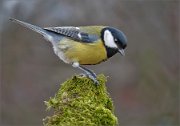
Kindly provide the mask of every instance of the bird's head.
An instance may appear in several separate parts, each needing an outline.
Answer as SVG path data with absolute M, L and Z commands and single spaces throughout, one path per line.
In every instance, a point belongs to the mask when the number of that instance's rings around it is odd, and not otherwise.
M 122 55 L 124 56 L 125 54 L 124 49 L 126 48 L 127 44 L 127 39 L 124 33 L 121 31 L 115 28 L 111 27 L 106 27 L 104 28 L 103 28 L 101 33 L 101 37 L 103 41 L 107 51 L 107 56 L 110 57 L 111 57 L 118 52 Z

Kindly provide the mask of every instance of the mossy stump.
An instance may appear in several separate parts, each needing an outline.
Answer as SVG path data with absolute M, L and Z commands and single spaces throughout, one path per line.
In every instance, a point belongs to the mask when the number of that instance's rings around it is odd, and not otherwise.
M 99 75 L 98 77 L 99 85 L 95 85 L 90 79 L 84 77 L 76 76 L 75 76 L 61 84 L 61 87 L 57 93 L 54 98 L 50 98 L 49 101 L 44 102 L 47 106 L 48 110 L 52 108 L 54 109 L 54 114 L 51 116 L 47 116 L 43 121 L 44 126 L 112 126 L 117 125 L 117 117 L 114 115 L 113 110 L 113 106 L 112 101 L 107 92 L 105 84 L 107 78 L 103 75 Z

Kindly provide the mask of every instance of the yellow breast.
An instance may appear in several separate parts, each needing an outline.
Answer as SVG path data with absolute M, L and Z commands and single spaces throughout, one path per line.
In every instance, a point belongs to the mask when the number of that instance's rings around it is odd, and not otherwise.
M 107 59 L 106 49 L 105 48 L 103 44 L 103 42 L 99 41 L 92 43 L 86 43 L 76 42 L 72 40 L 64 38 L 61 42 L 60 41 L 58 46 L 59 48 L 66 47 L 63 51 L 66 58 L 71 62 L 78 62 L 83 65 L 94 64 L 96 64 L 102 62 L 102 61 Z

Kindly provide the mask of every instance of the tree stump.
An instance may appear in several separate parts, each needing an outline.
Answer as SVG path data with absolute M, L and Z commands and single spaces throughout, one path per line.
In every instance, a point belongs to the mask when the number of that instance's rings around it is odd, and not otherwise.
M 47 116 L 43 121 L 44 126 L 112 126 L 117 125 L 118 121 L 116 116 L 114 114 L 114 109 L 112 101 L 107 91 L 105 84 L 107 80 L 107 78 L 103 75 L 98 75 L 98 77 L 99 85 L 95 85 L 92 80 L 88 78 L 79 76 L 75 76 L 61 84 L 61 86 L 59 90 L 54 97 L 45 102 L 46 105 L 48 110 L 53 109 L 54 113 L 52 116 Z

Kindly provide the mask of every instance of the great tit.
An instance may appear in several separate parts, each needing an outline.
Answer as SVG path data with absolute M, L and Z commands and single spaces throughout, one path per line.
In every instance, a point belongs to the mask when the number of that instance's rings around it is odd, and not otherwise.
M 95 84 L 98 84 L 97 77 L 96 79 L 96 74 L 92 71 L 81 65 L 93 65 L 98 64 L 106 60 L 114 55 L 118 52 L 122 55 L 124 56 L 125 55 L 124 50 L 126 48 L 127 44 L 127 39 L 124 33 L 121 31 L 115 28 L 107 26 L 85 26 L 75 27 L 71 26 L 63 27 L 50 27 L 42 28 L 22 21 L 12 18 L 10 18 L 10 20 L 21 25 L 34 31 L 42 35 L 47 41 L 51 42 L 54 51 L 57 56 L 66 63 L 71 64 L 73 67 L 78 68 L 85 72 L 85 75 L 95 82 Z

